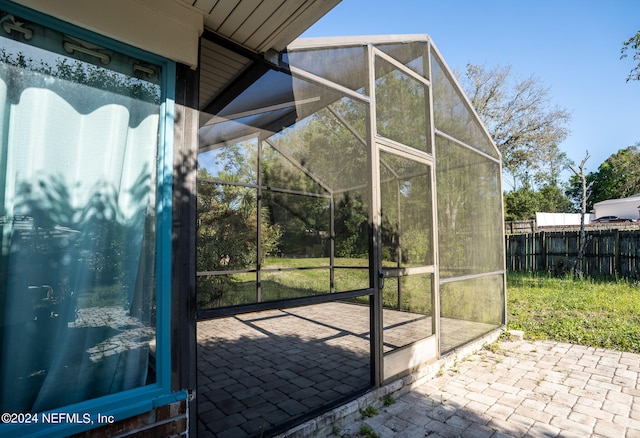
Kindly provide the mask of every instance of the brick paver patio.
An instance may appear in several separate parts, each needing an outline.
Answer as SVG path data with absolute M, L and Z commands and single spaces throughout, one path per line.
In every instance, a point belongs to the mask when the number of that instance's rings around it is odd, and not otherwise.
M 321 304 L 288 309 L 259 312 L 198 322 L 197 330 L 198 350 L 198 402 L 199 436 L 234 437 L 269 435 L 320 413 L 329 407 L 349 400 L 370 388 L 370 310 L 368 306 L 339 302 Z M 431 335 L 431 318 L 420 314 L 384 309 L 384 348 L 386 352 Z M 491 325 L 444 319 L 440 322 L 448 335 L 447 340 L 457 345 L 469 338 L 491 330 Z
M 198 322 L 198 402 L 199 436 L 236 437 L 267 435 L 303 417 L 311 416 L 314 412 L 364 391 L 370 386 L 369 333 L 369 309 L 364 306 L 331 303 L 323 305 L 260 312 Z
M 364 423 L 381 437 L 492 437 L 600 437 L 625 438 L 640 437 L 640 355 L 636 354 L 547 341 L 533 342 L 525 341 L 509 342 L 504 341 L 488 346 L 423 384 L 398 397 L 394 404 L 387 407 L 378 404 L 379 414 L 370 418 L 339 422 L 336 426 L 340 437 L 357 437 Z

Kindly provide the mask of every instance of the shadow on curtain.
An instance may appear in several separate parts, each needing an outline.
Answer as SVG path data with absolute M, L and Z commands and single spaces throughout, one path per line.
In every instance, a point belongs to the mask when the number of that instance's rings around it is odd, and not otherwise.
M 2 412 L 31 412 L 48 410 L 152 383 L 155 378 L 153 373 L 155 262 L 155 198 L 159 113 L 159 86 L 141 85 L 156 90 L 156 96 L 140 98 L 140 81 L 90 64 L 60 56 L 51 61 L 51 54 L 9 40 L 0 60 L 0 221 L 1 232 L 0 283 L 0 407 Z

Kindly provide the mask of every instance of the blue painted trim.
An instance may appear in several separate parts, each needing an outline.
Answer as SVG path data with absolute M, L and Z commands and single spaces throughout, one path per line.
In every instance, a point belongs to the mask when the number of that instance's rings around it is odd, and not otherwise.
M 92 32 L 6 0 L 0 0 L 0 8 L 6 11 L 55 30 L 107 47 L 127 55 L 145 60 L 162 67 L 162 100 L 160 117 L 157 171 L 157 230 L 156 263 L 156 380 L 154 384 L 106 396 L 57 409 L 50 412 L 89 414 L 94 424 L 74 424 L 44 425 L 40 422 L 34 425 L 0 425 L 0 435 L 9 437 L 40 436 L 62 436 L 77 433 L 98 427 L 96 422 L 97 414 L 113 415 L 116 421 L 122 420 L 170 403 L 186 399 L 187 391 L 171 392 L 171 237 L 172 215 L 173 138 L 176 67 L 175 62 L 132 46 Z
M 175 112 L 175 88 L 176 68 L 174 62 L 166 62 L 163 66 L 163 88 L 165 95 L 161 113 L 158 159 L 158 202 L 157 209 L 158 213 L 156 282 L 157 288 L 156 331 L 156 338 L 164 341 L 157 344 L 156 358 L 160 358 L 161 366 L 156 374 L 159 383 L 162 387 L 171 388 L 171 257 L 172 231 L 172 201 L 173 179 L 173 147 Z

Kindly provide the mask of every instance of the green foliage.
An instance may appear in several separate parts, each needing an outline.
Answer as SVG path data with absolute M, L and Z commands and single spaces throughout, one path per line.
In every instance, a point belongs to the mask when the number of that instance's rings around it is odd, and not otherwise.
M 83 293 L 79 294 L 77 305 L 78 308 L 95 307 L 125 307 L 127 303 L 127 296 L 119 285 L 113 285 L 109 286 L 96 286 L 88 293 Z
M 363 409 L 359 409 L 363 419 L 366 418 L 370 418 L 374 416 L 379 414 L 378 410 L 373 406 L 370 405 Z
M 368 257 L 369 247 L 369 237 L 368 214 L 366 207 L 362 197 L 347 193 L 338 201 L 335 210 L 335 251 L 337 256 L 342 257 L 359 257 L 363 258 Z
M 551 185 L 546 185 L 537 191 L 530 188 L 523 188 L 513 191 L 504 194 L 505 214 L 505 220 L 526 220 L 535 219 L 535 212 L 567 212 L 571 211 L 571 202 L 559 187 Z
M 506 193 L 504 196 L 505 212 L 505 220 L 511 221 L 516 220 L 527 220 L 535 218 L 535 212 L 539 211 L 538 206 L 538 196 L 536 192 L 531 189 L 523 188 L 518 190 Z
M 500 171 L 499 164 L 488 160 L 453 142 L 437 136 L 436 140 L 437 172 L 437 198 L 439 245 L 439 259 L 441 270 L 451 271 L 472 266 L 476 269 L 484 269 L 488 272 L 498 269 L 503 264 L 497 242 L 503 238 L 500 187 Z
M 625 198 L 640 193 L 640 142 L 632 146 L 619 150 L 607 158 L 599 167 L 597 171 L 588 173 L 586 177 L 588 189 L 587 211 L 591 210 L 594 204 L 609 199 Z M 581 183 L 578 177 L 574 175 L 570 180 L 567 195 L 577 207 L 581 201 Z
M 640 306 L 640 296 L 637 292 L 637 283 L 627 280 L 597 280 L 585 278 L 577 279 L 572 277 L 560 278 L 543 275 L 509 272 L 508 277 L 508 329 L 523 330 L 528 339 L 546 339 L 581 344 L 601 348 L 611 348 L 619 350 L 640 353 L 640 316 L 637 310 Z
M 563 190 L 559 187 L 554 185 L 544 185 L 538 192 L 538 211 L 542 212 L 561 213 L 570 212 L 572 207 L 571 200 L 565 195 Z
M 427 150 L 427 106 L 425 87 L 422 83 L 397 70 L 392 65 L 377 59 L 376 66 L 376 82 L 375 93 L 377 104 L 376 111 L 377 131 L 384 136 L 421 150 Z
M 359 431 L 360 435 L 367 438 L 380 438 L 380 435 L 373 430 L 370 426 L 366 424 L 362 424 Z
M 402 241 L 403 260 L 412 263 L 425 263 L 430 256 L 432 245 L 429 232 L 431 227 L 412 227 L 403 232 Z
M 429 277 L 425 275 L 411 276 L 400 278 L 389 278 L 385 279 L 385 285 L 382 292 L 383 308 L 395 309 L 426 315 L 430 315 L 432 311 L 432 304 L 431 300 L 432 290 Z M 401 283 L 401 302 L 398 304 L 398 287 L 400 281 Z
M 270 268 L 294 269 L 286 272 L 263 272 L 261 277 L 262 295 L 262 300 L 266 301 L 330 293 L 329 269 L 295 269 L 329 265 L 327 259 L 266 257 L 263 262 L 264 266 Z M 205 297 L 198 297 L 198 305 L 202 308 L 214 306 L 225 306 L 252 303 L 256 302 L 256 273 L 240 273 L 231 275 L 205 276 L 198 277 L 198 294 L 206 293 Z M 338 291 L 362 289 L 369 287 L 368 260 L 360 259 L 344 259 L 336 258 L 336 265 L 350 266 L 362 263 L 364 269 L 336 269 L 336 287 Z M 360 300 L 354 299 L 358 303 L 368 304 L 368 296 Z
M 640 30 L 635 35 L 624 41 L 621 50 L 621 59 L 626 58 L 631 50 L 633 60 L 637 62 L 637 64 L 630 72 L 626 80 L 627 82 L 631 80 L 640 80 Z
M 292 255 L 310 257 L 317 257 L 328 256 L 328 249 L 326 237 L 328 237 L 330 228 L 329 221 L 330 204 L 328 199 L 309 196 L 295 195 L 264 191 L 262 200 L 268 213 L 264 216 L 268 223 L 276 224 L 281 231 L 278 253 L 286 255 Z
M 484 350 L 485 349 L 495 354 L 499 352 L 501 349 L 500 344 L 496 342 L 494 342 L 484 346 Z
M 297 258 L 327 266 L 330 248 L 331 216 L 330 190 L 337 190 L 335 209 L 335 249 L 338 256 L 367 260 L 369 251 L 368 199 L 352 187 L 362 187 L 367 180 L 368 165 L 366 148 L 354 133 L 366 138 L 364 105 L 345 98 L 283 129 L 260 143 L 255 139 L 240 142 L 200 154 L 198 201 L 198 272 L 239 271 L 264 267 L 272 268 Z M 256 302 L 256 280 L 244 274 L 218 274 L 198 276 L 198 306 L 206 307 Z M 324 269 L 261 274 L 262 300 L 291 297 L 330 292 L 329 270 Z M 343 291 L 352 281 L 357 284 L 356 289 L 370 286 L 368 280 L 358 271 L 351 279 L 348 275 L 336 275 Z M 261 184 L 261 212 L 257 211 L 257 183 Z M 262 259 L 258 260 L 258 226 L 261 232 L 260 253 Z
M 258 225 L 256 195 L 256 190 L 240 186 L 203 183 L 199 185 L 197 197 L 197 243 L 196 262 L 198 271 L 211 271 L 240 270 L 257 266 L 257 231 Z M 198 276 L 198 306 L 203 307 L 219 305 L 224 296 L 234 289 L 234 279 L 229 276 Z M 261 227 L 264 257 L 276 250 L 280 235 L 280 228 L 276 225 L 271 225 L 266 221 L 262 221 Z M 199 169 L 198 176 L 204 179 L 211 178 L 206 169 Z
M 386 397 L 385 396 L 384 402 L 384 406 L 387 407 L 391 406 L 391 405 L 395 404 L 396 400 L 391 396 L 390 395 Z
M 591 190 L 591 201 L 595 203 L 604 200 L 614 198 L 622 198 L 634 195 L 640 193 L 640 143 L 620 150 L 613 154 L 599 167 L 597 172 L 592 177 L 590 186 Z

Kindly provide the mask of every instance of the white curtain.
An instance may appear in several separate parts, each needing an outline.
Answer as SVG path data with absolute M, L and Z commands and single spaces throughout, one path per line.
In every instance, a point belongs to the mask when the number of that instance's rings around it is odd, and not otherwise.
M 47 410 L 144 385 L 151 381 L 149 357 L 155 334 L 153 311 L 155 283 L 155 179 L 158 139 L 159 105 L 122 94 L 122 89 L 115 92 L 0 63 L 0 225 L 2 229 L 0 292 L 0 411 L 26 412 Z

